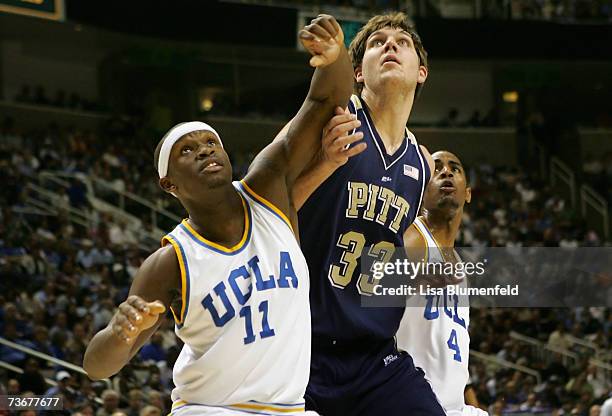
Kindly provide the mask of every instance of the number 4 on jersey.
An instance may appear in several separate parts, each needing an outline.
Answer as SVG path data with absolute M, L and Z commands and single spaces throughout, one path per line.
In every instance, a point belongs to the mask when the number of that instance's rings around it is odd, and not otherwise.
M 452 350 L 456 352 L 455 353 L 453 357 L 455 361 L 462 362 L 461 358 L 460 349 L 458 343 L 456 330 L 454 329 L 453 329 L 447 342 L 448 347 Z

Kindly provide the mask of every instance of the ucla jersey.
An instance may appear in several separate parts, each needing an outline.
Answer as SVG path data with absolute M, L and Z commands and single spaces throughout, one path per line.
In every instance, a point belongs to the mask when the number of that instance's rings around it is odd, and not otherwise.
M 176 322 L 175 333 L 185 343 L 172 371 L 175 387 L 172 392 L 173 412 L 188 406 L 206 405 L 261 414 L 296 414 L 304 411 L 304 394 L 309 375 L 310 353 L 309 275 L 307 265 L 288 220 L 280 210 L 253 191 L 243 181 L 234 183 L 242 201 L 245 218 L 245 230 L 241 241 L 233 247 L 227 248 L 209 241 L 197 233 L 185 220 L 162 240 L 162 244 L 171 244 L 175 249 L 179 262 L 182 281 L 182 306 L 180 311 L 172 309 Z
M 311 308 L 314 336 L 338 340 L 369 339 L 390 339 L 395 335 L 403 312 L 403 308 L 362 308 L 360 296 L 372 295 L 374 283 L 372 277 L 361 273 L 360 260 L 363 255 L 388 260 L 394 246 L 403 246 L 403 233 L 410 225 L 418 213 L 425 187 L 430 177 L 428 165 L 413 134 L 407 130 L 405 139 L 393 156 L 386 153 L 384 145 L 373 124 L 365 104 L 357 96 L 353 96 L 349 105 L 350 110 L 361 122 L 360 130 L 368 147 L 364 152 L 349 159 L 347 163 L 335 171 L 313 194 L 299 211 L 301 245 L 311 273 Z
M 461 412 L 464 406 L 464 390 L 469 378 L 468 364 L 470 339 L 468 330 L 469 324 L 469 304 L 466 297 L 461 298 L 461 305 L 468 304 L 460 307 L 457 295 L 449 296 L 428 295 L 424 296 L 417 295 L 408 299 L 407 306 L 397 334 L 397 347 L 406 351 L 412 356 L 416 367 L 421 367 L 425 372 L 425 377 L 430 383 L 441 404 L 449 415 Z M 435 263 L 446 262 L 438 244 L 424 222 L 419 217 L 413 222 L 417 230 L 421 233 L 427 244 L 426 262 Z M 468 287 L 465 278 L 459 286 Z

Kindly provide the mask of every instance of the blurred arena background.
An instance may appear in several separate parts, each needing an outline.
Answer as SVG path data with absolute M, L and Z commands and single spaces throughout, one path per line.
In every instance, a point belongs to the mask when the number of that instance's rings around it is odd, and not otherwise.
M 610 203 L 612 199 L 612 0 L 381 0 L 293 1 L 273 0 L 155 1 L 0 0 L 0 329 L 0 394 L 62 394 L 67 414 L 149 416 L 169 413 L 172 367 L 180 349 L 170 320 L 140 352 L 139 357 L 110 381 L 90 383 L 80 367 L 87 342 L 110 319 L 116 305 L 124 299 L 135 271 L 163 234 L 184 215 L 179 205 L 160 191 L 152 161 L 153 147 L 170 125 L 186 119 L 203 119 L 217 128 L 231 152 L 236 177 L 243 176 L 254 152 L 264 146 L 296 111 L 308 87 L 310 71 L 305 53 L 297 48 L 296 30 L 322 11 L 338 17 L 349 39 L 370 16 L 385 10 L 403 10 L 411 16 L 429 53 L 430 74 L 410 120 L 413 132 L 431 150 L 448 149 L 459 155 L 469 169 L 474 203 L 468 207 L 459 246 L 610 246 Z M 539 309 L 472 309 L 471 340 L 471 381 L 481 404 L 493 415 L 511 414 L 600 415 L 600 406 L 612 393 L 611 313 L 607 308 Z

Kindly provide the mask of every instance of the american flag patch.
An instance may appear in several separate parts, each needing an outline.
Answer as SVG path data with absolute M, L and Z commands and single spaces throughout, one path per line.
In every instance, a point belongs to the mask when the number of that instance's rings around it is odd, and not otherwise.
M 412 178 L 418 181 L 419 179 L 419 169 L 416 168 L 410 165 L 408 165 L 404 164 L 403 169 L 403 174 Z

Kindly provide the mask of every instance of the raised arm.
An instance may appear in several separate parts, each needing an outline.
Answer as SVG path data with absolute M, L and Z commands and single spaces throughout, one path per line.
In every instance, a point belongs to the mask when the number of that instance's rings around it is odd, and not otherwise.
M 337 106 L 334 115 L 323 129 L 322 149 L 314 157 L 297 179 L 292 190 L 292 197 L 295 208 L 299 210 L 316 189 L 340 167 L 347 163 L 348 159 L 364 151 L 367 147 L 366 142 L 355 143 L 363 138 L 363 133 L 354 130 L 360 126 L 360 122 L 356 116 Z
M 160 325 L 164 318 L 164 312 L 169 308 L 175 293 L 180 286 L 180 271 L 177 259 L 172 247 L 169 245 L 158 250 L 146 259 L 138 271 L 130 289 L 128 299 L 122 303 L 108 325 L 94 336 L 88 345 L 84 357 L 83 368 L 91 379 L 100 379 L 109 377 L 120 371 L 150 337 Z
M 301 31 L 299 36 L 302 43 L 312 56 L 309 64 L 316 68 L 305 100 L 283 136 L 268 145 L 255 159 L 245 179 L 253 189 L 288 213 L 290 203 L 287 191 L 292 187 L 295 180 L 321 148 L 321 131 L 332 116 L 335 108 L 339 106 L 345 108 L 352 90 L 353 80 L 352 66 L 344 44 L 344 38 L 341 28 L 333 17 L 328 15 L 320 15 Z M 286 186 L 279 186 L 282 180 Z

